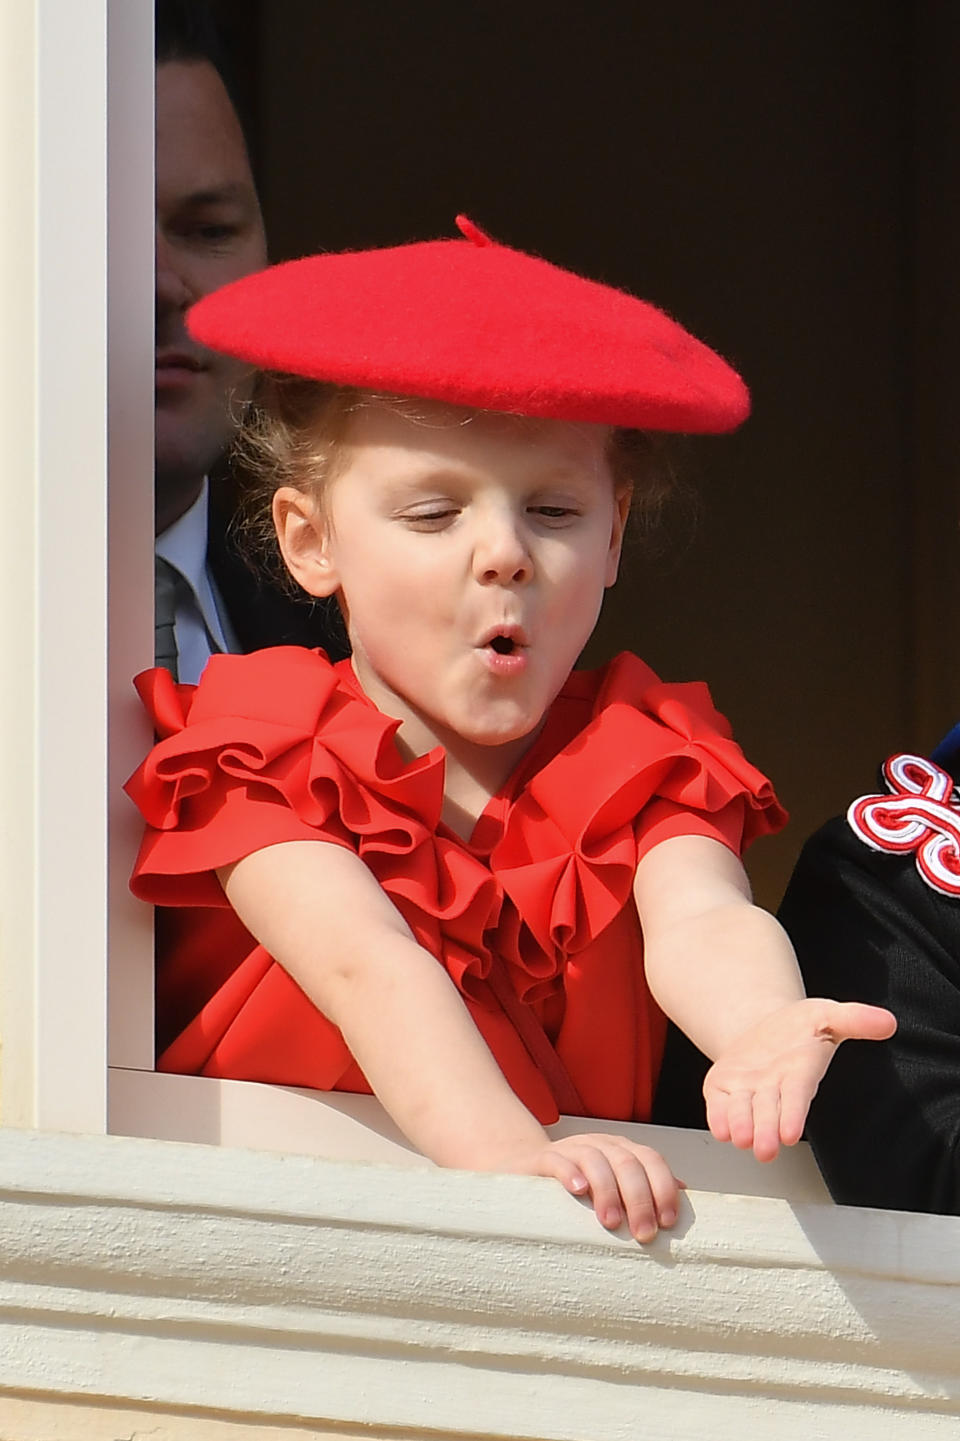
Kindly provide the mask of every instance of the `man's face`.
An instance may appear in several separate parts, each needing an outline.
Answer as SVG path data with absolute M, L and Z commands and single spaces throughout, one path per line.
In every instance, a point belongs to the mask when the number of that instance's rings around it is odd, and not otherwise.
M 262 220 L 242 131 L 224 86 L 214 67 L 203 61 L 169 61 L 158 66 L 156 77 L 156 448 L 157 528 L 161 532 L 193 503 L 205 474 L 223 451 L 232 435 L 236 402 L 248 396 L 252 378 L 248 367 L 207 351 L 187 337 L 184 320 L 188 307 L 205 294 L 266 264 L 266 246 Z

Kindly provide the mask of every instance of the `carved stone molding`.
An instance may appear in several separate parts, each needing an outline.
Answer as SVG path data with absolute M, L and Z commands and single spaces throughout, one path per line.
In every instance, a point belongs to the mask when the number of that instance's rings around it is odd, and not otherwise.
M 0 1134 L 0 1393 L 135 1403 L 274 1423 L 407 1428 L 416 1435 L 511 1437 L 621 1441 L 638 1436 L 804 1438 L 843 1434 L 848 1441 L 956 1436 L 960 1414 L 960 1353 L 956 1333 L 960 1283 L 960 1221 L 694 1192 L 677 1231 L 645 1248 L 602 1231 L 588 1210 L 549 1181 L 330 1162 L 126 1138 L 61 1136 L 6 1130 Z

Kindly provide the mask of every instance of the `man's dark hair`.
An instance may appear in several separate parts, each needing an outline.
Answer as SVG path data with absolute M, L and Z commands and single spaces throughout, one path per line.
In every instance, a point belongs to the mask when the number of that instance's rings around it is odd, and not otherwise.
M 237 78 L 214 9 L 208 0 L 155 0 L 155 64 L 160 65 L 171 61 L 208 62 L 219 74 L 238 118 L 251 156 L 249 117 L 237 84 Z
M 210 5 L 204 0 L 157 0 L 155 11 L 155 56 L 157 64 L 175 60 L 208 61 L 222 74 L 226 59 L 221 36 Z

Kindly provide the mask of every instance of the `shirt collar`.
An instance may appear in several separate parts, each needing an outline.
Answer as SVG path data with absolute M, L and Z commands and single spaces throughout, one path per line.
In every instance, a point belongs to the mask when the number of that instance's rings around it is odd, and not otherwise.
M 219 596 L 207 566 L 209 478 L 204 477 L 200 492 L 194 504 L 155 540 L 155 553 L 171 564 L 185 578 L 207 634 L 220 649 L 227 652 L 237 652 L 240 647 L 222 601 Z M 178 625 L 181 612 L 178 608 Z
M 206 558 L 208 534 L 208 478 L 204 477 L 199 495 L 191 507 L 156 538 L 155 552 L 175 567 L 187 581 L 196 597 L 202 596 L 206 576 Z

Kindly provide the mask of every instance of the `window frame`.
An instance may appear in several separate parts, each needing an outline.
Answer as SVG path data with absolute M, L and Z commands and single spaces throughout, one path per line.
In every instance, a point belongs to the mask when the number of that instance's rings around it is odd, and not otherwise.
M 20 818 L 0 836 L 1 1000 L 5 1023 L 0 1058 L 0 1093 L 5 1123 L 52 1131 L 120 1134 L 427 1166 L 372 1098 L 154 1072 L 152 909 L 131 896 L 127 882 L 141 835 L 141 820 L 121 788 L 150 745 L 152 735 L 130 679 L 153 662 L 153 509 L 154 385 L 154 22 L 153 0 L 24 0 L 3 8 L 0 29 L 2 183 L 23 223 L 5 236 L 0 282 L 10 324 L 0 338 L 5 371 L 0 398 L 8 438 L 7 515 L 25 515 L 32 544 L 11 525 L 0 529 L 0 665 L 21 683 L 0 693 L 0 722 L 6 743 L 0 763 L 0 813 Z M 810 1156 L 798 1153 L 763 1171 L 699 1133 L 677 1134 L 690 1182 L 746 1194 L 825 1194 Z M 583 1128 L 580 1120 L 562 1120 L 556 1133 Z M 628 1129 L 648 1141 L 653 1127 Z
M 135 974 L 151 963 L 151 918 L 137 911 L 125 885 L 137 827 L 118 785 L 148 737 L 129 678 L 152 655 L 152 487 L 122 484 L 124 476 L 153 474 L 153 0 L 27 0 L 3 12 L 2 157 L 4 192 L 19 223 L 5 229 L 1 270 L 7 326 L 3 336 L 7 515 L 23 523 L 4 527 L 0 589 L 0 654 L 7 677 L 0 714 L 4 739 L 0 808 L 18 824 L 5 827 L 0 851 L 4 1027 L 0 1082 L 5 1122 L 54 1130 L 100 1132 L 106 1130 L 108 965 L 114 959 L 114 1015 L 122 1012 Z M 120 1054 L 145 1060 L 146 1017 L 139 1014 L 129 1038 L 118 1032 Z

